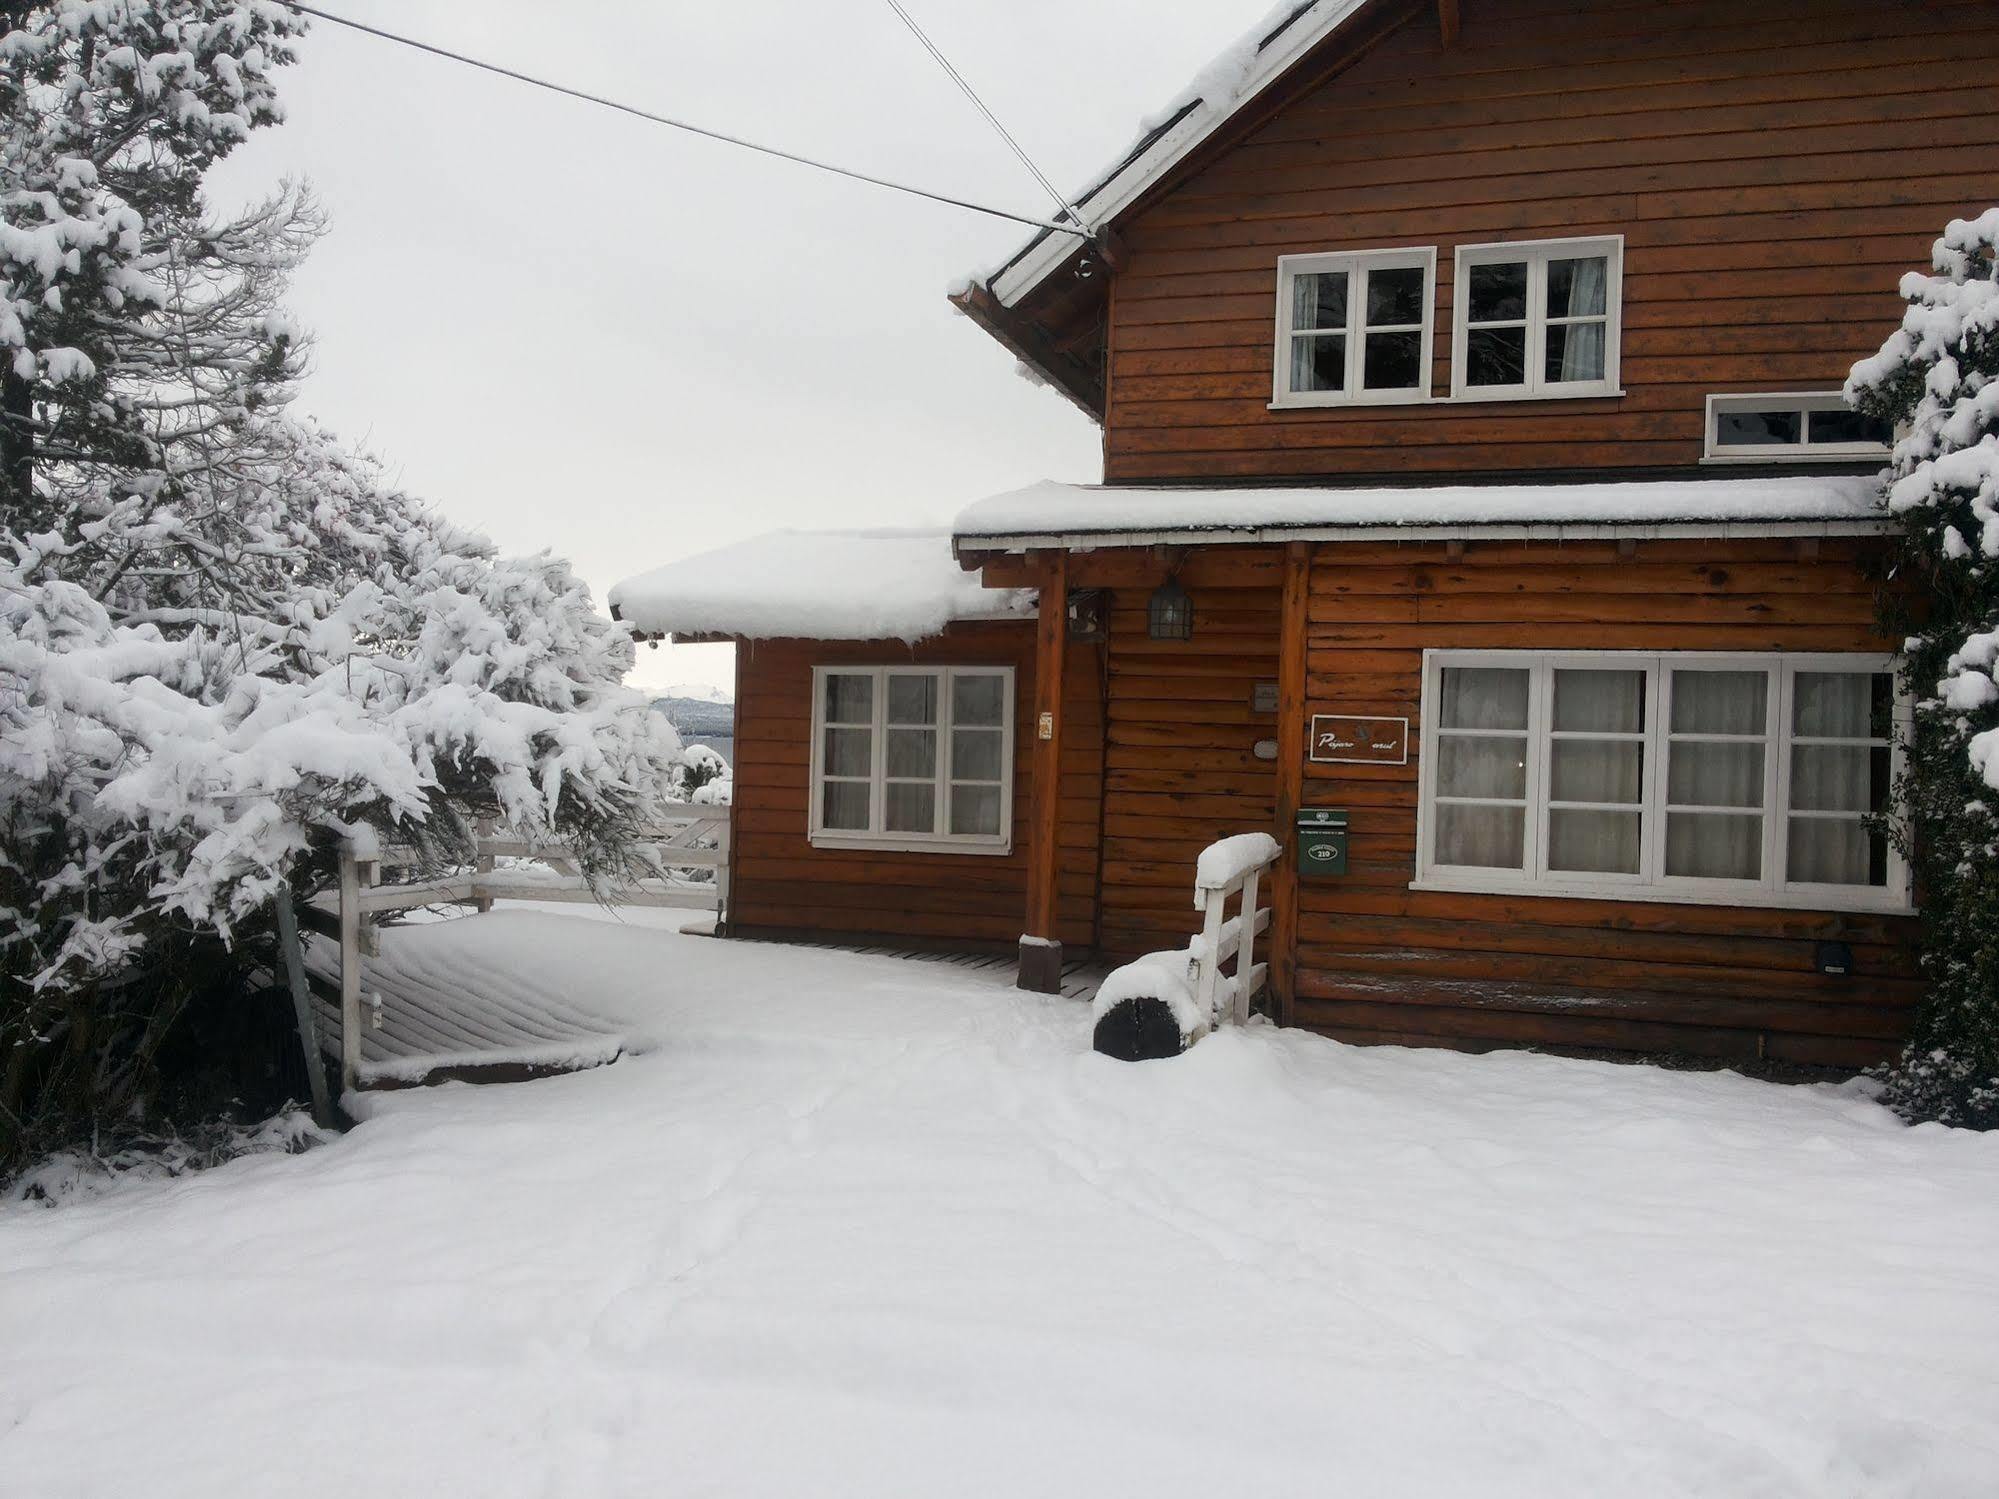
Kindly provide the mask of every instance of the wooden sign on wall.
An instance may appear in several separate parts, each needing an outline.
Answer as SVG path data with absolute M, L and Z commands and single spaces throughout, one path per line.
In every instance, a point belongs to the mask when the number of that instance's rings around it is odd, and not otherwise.
M 1312 717 L 1309 757 L 1312 761 L 1324 763 L 1406 764 L 1408 757 L 1408 718 L 1369 717 L 1317 714 Z

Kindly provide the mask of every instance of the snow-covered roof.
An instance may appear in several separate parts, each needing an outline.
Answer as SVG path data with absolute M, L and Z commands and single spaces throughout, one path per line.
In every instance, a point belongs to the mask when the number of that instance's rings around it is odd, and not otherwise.
M 1177 539 L 1239 542 L 1322 533 L 1333 536 L 1455 534 L 1577 536 L 1650 530 L 1658 533 L 1745 534 L 1804 531 L 1826 534 L 1886 529 L 1889 523 L 1876 478 L 1824 475 L 1672 481 L 1378 488 L 1190 487 L 1093 486 L 1046 481 L 974 503 L 959 515 L 953 537 L 961 552 L 1026 546 L 1146 544 Z
M 1169 104 L 1142 122 L 1132 146 L 1071 201 L 1091 226 L 1105 226 L 1287 71 L 1291 65 L 1365 6 L 1369 0 L 1281 0 L 1265 17 L 1214 60 Z M 1079 244 L 1073 236 L 1040 230 L 999 267 L 968 279 L 987 285 L 1000 302 L 1011 306 L 1072 255 Z
M 645 634 L 714 635 L 748 638 L 897 639 L 912 642 L 938 634 L 955 620 L 1030 615 L 1035 604 L 1033 590 L 988 590 L 955 562 L 948 534 L 940 530 L 779 531 L 674 562 L 616 585 L 608 596 L 615 614 Z

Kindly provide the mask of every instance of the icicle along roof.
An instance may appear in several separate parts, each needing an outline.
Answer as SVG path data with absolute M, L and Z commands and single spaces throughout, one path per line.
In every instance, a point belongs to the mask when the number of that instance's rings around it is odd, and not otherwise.
M 948 532 L 933 530 L 778 531 L 671 563 L 618 584 L 608 595 L 614 615 L 647 635 L 919 641 L 960 620 L 1025 617 L 1034 611 L 1033 590 L 987 590 L 954 560 Z

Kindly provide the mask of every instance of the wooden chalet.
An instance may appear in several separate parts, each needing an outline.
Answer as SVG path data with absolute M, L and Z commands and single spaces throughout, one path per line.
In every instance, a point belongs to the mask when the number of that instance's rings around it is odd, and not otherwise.
M 1860 1067 L 1891 1054 L 1918 993 L 1908 872 L 1873 822 L 1900 754 L 1893 637 L 1881 624 L 1889 525 L 1874 500 L 1890 437 L 1843 407 L 1842 381 L 1899 321 L 1898 282 L 1950 219 L 1988 207 L 1999 181 L 1999 2 L 1992 0 L 1314 0 L 1241 49 L 1237 74 L 1186 100 L 1077 204 L 1092 237 L 1042 233 L 956 304 L 1103 427 L 1104 485 L 1046 485 L 972 506 L 950 536 L 776 540 L 787 559 L 699 559 L 622 586 L 613 599 L 638 629 L 738 641 L 732 931 L 1021 948 L 1023 985 L 1050 988 L 1064 952 L 1122 957 L 1186 942 L 1195 854 L 1219 836 L 1268 829 L 1286 848 L 1269 883 L 1272 1009 L 1280 1020 L 1357 1042 L 1564 1047 Z

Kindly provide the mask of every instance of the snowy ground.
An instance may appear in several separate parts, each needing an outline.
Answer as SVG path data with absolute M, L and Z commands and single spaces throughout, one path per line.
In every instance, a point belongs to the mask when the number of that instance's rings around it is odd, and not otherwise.
M 528 1085 L 377 1096 L 368 1121 L 337 1144 L 63 1207 L 0 1209 L 0 1492 L 25 1499 L 65 1496 L 886 1496 L 1692 1496 L 1992 1496 L 1999 1446 L 1999 1138 L 1901 1127 L 1857 1092 L 1539 1058 L 1359 1050 L 1269 1029 L 1221 1034 L 1176 1062 L 1124 1067 L 1089 1054 L 1085 1006 L 1032 998 L 940 966 L 727 943 L 530 912 L 430 928 L 476 947 L 489 967 L 554 972 L 649 1020 L 658 1049 L 598 1071 Z

